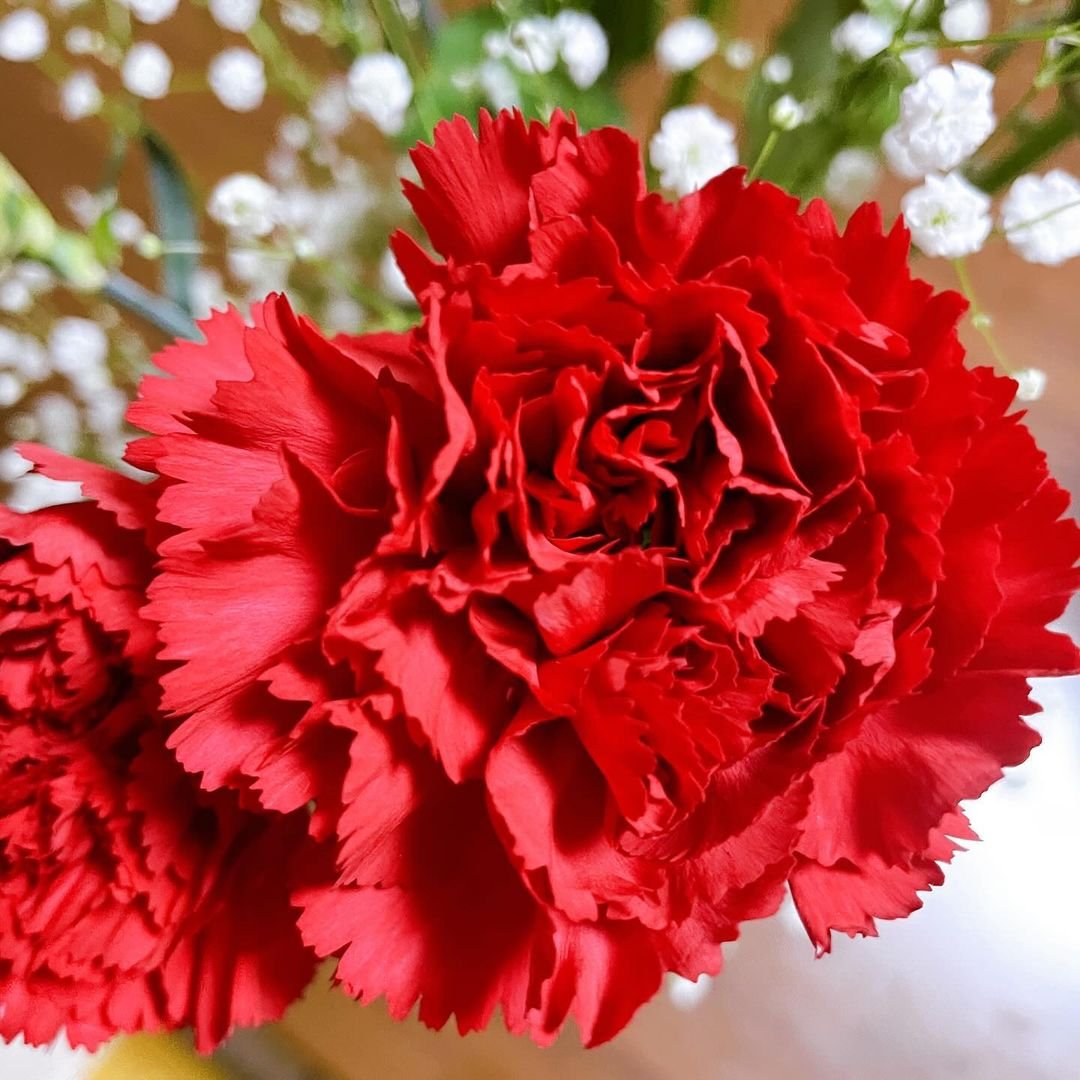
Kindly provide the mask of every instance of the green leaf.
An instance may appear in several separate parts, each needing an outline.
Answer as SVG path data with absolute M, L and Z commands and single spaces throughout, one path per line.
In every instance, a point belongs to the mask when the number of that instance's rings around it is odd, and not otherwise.
M 142 138 L 148 161 L 151 199 L 156 233 L 167 249 L 173 246 L 193 247 L 197 240 L 197 225 L 190 189 L 177 158 L 157 133 L 145 131 Z M 197 263 L 197 255 L 187 252 L 167 252 L 162 258 L 162 287 L 166 295 L 184 312 L 191 313 L 191 282 Z

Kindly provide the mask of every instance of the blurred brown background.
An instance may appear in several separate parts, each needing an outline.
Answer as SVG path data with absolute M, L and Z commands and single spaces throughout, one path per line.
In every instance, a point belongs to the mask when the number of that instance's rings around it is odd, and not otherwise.
M 1080 1076 L 1080 731 L 1076 722 L 1080 679 L 1042 685 L 1044 746 L 973 809 L 973 822 L 985 841 L 957 859 L 945 888 L 927 898 L 925 908 L 903 923 L 883 924 L 879 940 L 837 940 L 832 955 L 819 961 L 790 911 L 748 929 L 728 955 L 728 967 L 696 1009 L 684 1012 L 665 994 L 645 1008 L 614 1044 L 585 1053 L 572 1032 L 545 1052 L 498 1029 L 466 1038 L 389 1020 L 381 1003 L 363 1009 L 320 982 L 269 1037 L 270 1054 L 302 1061 L 331 1076 L 369 1080 L 460 1080 L 605 1077 L 657 1080 L 808 1078 L 814 1080 L 972 1077 L 981 1080 L 1063 1080 Z M 1057 270 L 1027 265 L 997 242 L 971 261 L 974 283 L 1013 364 L 1041 366 L 1050 376 L 1046 397 L 1031 407 L 1031 422 L 1062 482 L 1080 492 L 1080 259 Z M 70 126 L 57 117 L 53 87 L 31 66 L 0 63 L 0 148 L 64 222 L 63 190 L 72 184 L 95 185 L 108 151 L 105 126 L 93 120 Z M 204 93 L 187 93 L 148 104 L 149 116 L 169 137 L 203 197 L 217 178 L 236 169 L 259 170 L 281 108 L 271 98 L 250 116 L 227 112 Z M 186 2 L 176 17 L 142 35 L 166 42 L 178 70 L 200 68 L 223 40 L 204 10 Z M 663 84 L 654 71 L 641 71 L 622 88 L 637 134 L 644 135 L 659 109 Z M 742 0 L 739 31 L 761 47 L 784 6 L 780 0 Z M 1025 90 L 1031 75 L 1022 58 L 1002 75 L 998 101 L 1008 104 Z M 133 161 L 121 179 L 127 205 L 146 213 L 141 166 Z M 919 271 L 943 287 L 956 285 L 949 264 L 923 261 Z M 901 188 L 889 181 L 880 196 L 892 213 Z M 973 358 L 989 363 L 983 340 L 968 333 Z M 1080 156 L 1074 145 L 1061 160 L 1080 173 Z M 997 3 L 998 26 L 1008 4 Z

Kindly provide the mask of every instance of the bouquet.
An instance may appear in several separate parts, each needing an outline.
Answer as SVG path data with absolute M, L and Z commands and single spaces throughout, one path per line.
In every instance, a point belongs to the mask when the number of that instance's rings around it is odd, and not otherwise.
M 5 433 L 9 503 L 0 523 L 0 1035 L 94 1046 L 116 1033 L 190 1028 L 207 1051 L 236 1028 L 278 1018 L 327 959 L 345 993 L 466 1033 L 493 1018 L 545 1045 L 573 1018 L 586 1046 L 615 1037 L 670 972 L 691 980 L 721 971 L 723 945 L 791 896 L 815 950 L 914 912 L 973 833 L 962 810 L 1036 746 L 1027 678 L 1076 673 L 1079 652 L 1052 624 L 1077 588 L 1080 532 L 1015 403 L 1042 391 L 1038 368 L 1011 369 L 972 290 L 967 261 L 996 235 L 1027 261 L 1056 265 L 1080 254 L 1080 182 L 1062 169 L 1037 170 L 1077 130 L 1080 8 L 1053 4 L 999 30 L 981 0 L 791 4 L 766 53 L 736 34 L 737 5 L 699 0 L 696 14 L 672 19 L 661 4 L 560 6 L 554 15 L 503 2 L 454 13 L 432 3 L 110 0 L 88 12 L 68 3 L 52 22 L 27 5 L 0 20 L 0 57 L 39 65 L 69 122 L 106 122 L 114 141 L 105 184 L 69 196 L 78 227 L 65 227 L 11 166 L 4 175 Z M 224 110 L 284 109 L 264 170 L 224 176 L 201 202 L 153 104 L 188 84 L 165 50 L 170 19 L 207 21 L 235 39 L 211 58 L 204 79 Z M 635 71 L 663 72 L 666 96 L 644 148 L 621 126 Z M 998 117 L 994 71 L 1034 60 L 1032 90 Z M 145 159 L 153 224 L 124 204 L 122 171 L 131 155 Z M 921 256 L 953 260 L 959 291 L 937 291 L 912 272 L 912 242 Z M 885 164 L 908 183 L 897 221 L 868 201 Z M 969 317 L 984 335 L 983 355 L 967 357 L 957 329 Z M 34 332 L 71 295 L 86 307 Z M 145 369 L 144 350 L 161 334 L 176 338 Z

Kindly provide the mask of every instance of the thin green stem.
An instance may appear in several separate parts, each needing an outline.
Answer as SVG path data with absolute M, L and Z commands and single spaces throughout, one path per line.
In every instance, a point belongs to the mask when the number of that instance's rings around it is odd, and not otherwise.
M 977 47 L 986 45 L 1031 42 L 1043 42 L 1077 33 L 1080 29 L 1080 23 L 1074 23 L 1049 28 L 1045 27 L 1037 30 L 1023 30 L 1005 31 L 974 39 L 952 40 L 942 35 L 935 38 L 896 42 L 887 49 L 891 52 L 898 53 L 928 46 L 941 49 Z
M 1007 232 L 1014 232 L 1033 227 L 1055 217 L 1057 215 L 1080 207 L 1080 199 L 1062 205 L 1044 213 L 1032 219 L 1026 220 L 1010 227 Z M 1005 230 L 995 229 L 994 232 L 998 235 L 1005 235 Z
M 760 151 L 747 176 L 747 183 L 753 182 L 758 179 L 780 139 L 781 131 L 774 127 L 769 133 Z
M 415 107 L 423 125 L 427 132 L 432 132 L 438 119 L 429 109 L 425 94 L 422 90 L 424 71 L 404 18 L 395 0 L 370 0 L 370 4 L 389 47 L 406 65 L 414 85 Z
M 248 32 L 248 37 L 267 64 L 269 78 L 297 104 L 307 104 L 315 94 L 316 86 L 306 71 L 295 59 L 292 53 L 283 43 L 270 23 L 260 16 L 255 21 Z
M 965 259 L 961 257 L 953 260 L 953 265 L 962 293 L 969 302 L 971 323 L 983 337 L 995 361 L 1005 373 L 1010 374 L 1014 370 L 998 340 L 993 330 L 991 316 L 982 309 L 978 301 L 968 267 Z

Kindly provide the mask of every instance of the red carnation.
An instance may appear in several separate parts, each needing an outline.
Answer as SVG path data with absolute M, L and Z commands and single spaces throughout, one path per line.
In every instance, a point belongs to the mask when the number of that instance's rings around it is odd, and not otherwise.
M 139 615 L 153 560 L 144 535 L 154 514 L 151 489 L 92 465 L 33 448 L 27 451 L 57 479 L 79 480 L 96 500 L 20 515 L 0 508 L 0 1036 L 44 1044 L 65 1029 L 70 1042 L 93 1047 L 116 1032 L 193 1026 L 199 1048 L 210 1049 L 235 1026 L 276 1018 L 302 990 L 313 971 L 313 959 L 300 942 L 280 865 L 280 854 L 304 838 L 303 821 L 245 813 L 230 793 L 202 794 L 166 749 L 158 720 L 154 628 Z
M 131 418 L 155 436 L 138 443 L 133 460 L 165 477 L 157 517 L 170 528 L 149 609 L 165 642 L 164 707 L 180 720 L 170 744 L 208 788 L 236 787 L 276 812 L 314 805 L 310 826 L 322 853 L 302 894 L 301 931 L 357 998 L 386 996 L 392 1013 L 480 1028 L 500 1004 L 510 1028 L 548 1042 L 572 1014 L 590 1044 L 613 1036 L 668 972 L 714 973 L 742 921 L 774 912 L 789 882 L 815 944 L 827 950 L 831 930 L 873 933 L 873 920 L 909 914 L 968 830 L 957 803 L 980 793 L 1036 744 L 1025 677 L 1075 670 L 1078 654 L 1068 639 L 1045 630 L 1076 587 L 1080 531 L 1061 517 L 1067 502 L 1011 404 L 1016 384 L 985 369 L 968 370 L 955 330 L 964 302 L 910 278 L 905 227 L 883 236 L 878 209 L 866 206 L 840 237 L 829 214 L 733 170 L 675 205 L 645 194 L 637 144 L 615 129 L 582 135 L 561 115 L 548 126 L 482 115 L 478 138 L 459 117 L 413 154 L 421 182 L 407 192 L 442 262 L 399 235 L 395 252 L 423 309 L 416 331 L 328 341 L 274 297 L 245 326 L 234 312 L 209 320 L 204 345 L 177 344 L 160 359 L 170 378 L 147 379 Z

